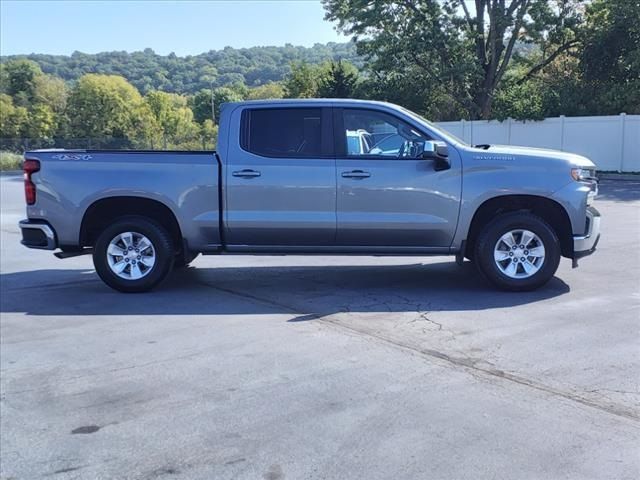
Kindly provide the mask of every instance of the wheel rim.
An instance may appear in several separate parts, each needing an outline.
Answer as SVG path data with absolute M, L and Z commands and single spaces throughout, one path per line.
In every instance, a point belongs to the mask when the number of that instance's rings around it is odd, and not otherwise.
M 145 236 L 137 232 L 123 232 L 112 239 L 108 246 L 106 255 L 109 266 L 112 272 L 122 279 L 131 280 L 138 280 L 148 275 L 152 270 L 156 260 L 156 254 L 155 249 L 151 241 Z
M 494 260 L 496 265 L 502 273 L 511 278 L 518 279 L 528 278 L 534 275 L 542 268 L 545 257 L 545 248 L 543 243 L 539 236 L 529 230 L 517 229 L 505 233 L 497 242 L 494 249 Z

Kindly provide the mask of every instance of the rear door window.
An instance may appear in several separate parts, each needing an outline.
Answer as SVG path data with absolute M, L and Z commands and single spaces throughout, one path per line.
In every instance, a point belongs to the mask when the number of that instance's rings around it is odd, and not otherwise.
M 254 154 L 267 157 L 315 158 L 329 156 L 333 153 L 330 150 L 331 140 L 326 119 L 329 115 L 323 115 L 323 108 L 270 108 L 268 109 L 248 109 L 243 112 L 241 134 L 241 147 L 245 150 Z

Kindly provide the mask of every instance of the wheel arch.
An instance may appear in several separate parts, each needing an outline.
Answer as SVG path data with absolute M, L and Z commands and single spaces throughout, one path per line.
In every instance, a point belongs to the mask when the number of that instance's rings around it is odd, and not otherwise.
M 178 251 L 183 251 L 183 235 L 176 216 L 169 206 L 159 201 L 145 197 L 131 196 L 113 196 L 96 200 L 85 210 L 80 227 L 79 243 L 81 247 L 92 246 L 100 232 L 107 226 L 117 219 L 123 217 L 137 215 L 149 218 L 165 228 L 171 237 L 174 247 Z
M 465 256 L 470 257 L 473 253 L 474 246 L 482 230 L 492 218 L 504 213 L 511 213 L 519 211 L 525 211 L 535 214 L 547 222 L 554 230 L 560 242 L 562 257 L 573 258 L 573 236 L 570 217 L 564 207 L 559 203 L 546 197 L 534 195 L 502 195 L 485 200 L 476 210 L 471 221 L 469 231 L 465 243 Z

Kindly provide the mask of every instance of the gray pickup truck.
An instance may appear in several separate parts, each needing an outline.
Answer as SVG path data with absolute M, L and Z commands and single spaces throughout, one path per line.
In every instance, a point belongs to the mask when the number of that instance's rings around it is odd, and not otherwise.
M 600 215 L 591 205 L 597 193 L 594 163 L 578 155 L 541 149 L 484 145 L 471 146 L 406 109 L 382 102 L 318 99 L 230 103 L 222 105 L 217 152 L 53 150 L 27 151 L 24 164 L 27 220 L 20 222 L 25 247 L 54 250 L 59 259 L 91 252 L 97 273 L 107 285 L 124 292 L 148 291 L 162 281 L 174 267 L 186 265 L 198 255 L 237 254 L 455 255 L 460 264 L 466 256 L 486 278 L 501 289 L 521 291 L 541 287 L 555 274 L 561 256 L 576 260 L 593 252 L 599 239 Z

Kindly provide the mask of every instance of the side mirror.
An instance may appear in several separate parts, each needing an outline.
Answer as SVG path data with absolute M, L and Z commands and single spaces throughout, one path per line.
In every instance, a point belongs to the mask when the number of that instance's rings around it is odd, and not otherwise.
M 448 147 L 446 143 L 441 141 L 424 141 L 421 157 L 426 160 L 434 160 L 434 169 L 437 171 L 449 169 L 451 165 L 449 159 Z

